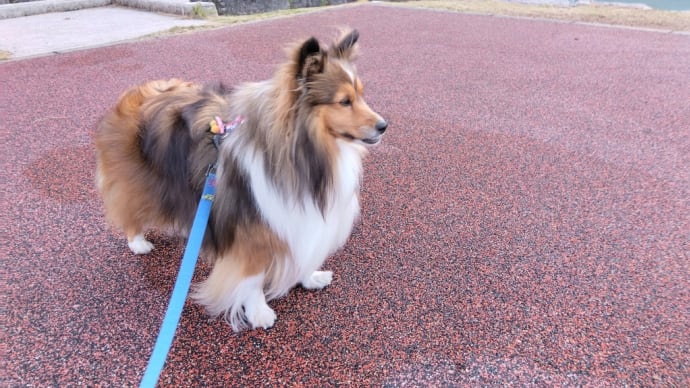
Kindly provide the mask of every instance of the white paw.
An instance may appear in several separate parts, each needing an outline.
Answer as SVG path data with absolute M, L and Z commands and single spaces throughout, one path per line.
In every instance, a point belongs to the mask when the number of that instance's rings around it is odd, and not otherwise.
M 245 306 L 245 315 L 248 322 L 251 325 L 252 329 L 262 328 L 267 329 L 273 326 L 277 317 L 273 309 L 264 303 L 263 304 L 255 305 Z
M 146 240 L 143 235 L 136 235 L 132 240 L 128 241 L 128 246 L 133 253 L 138 255 L 149 254 L 154 247 L 152 243 Z
M 307 289 L 321 289 L 328 285 L 332 282 L 333 276 L 333 271 L 314 271 L 309 277 L 302 281 L 302 286 Z

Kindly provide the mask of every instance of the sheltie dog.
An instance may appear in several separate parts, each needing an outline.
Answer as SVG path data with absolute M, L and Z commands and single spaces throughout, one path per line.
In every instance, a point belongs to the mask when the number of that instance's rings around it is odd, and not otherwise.
M 277 316 L 266 301 L 282 296 L 299 283 L 306 289 L 320 289 L 332 283 L 332 272 L 319 270 L 327 257 L 343 245 L 349 236 L 359 212 L 359 192 L 363 159 L 369 146 L 379 143 L 387 125 L 383 118 L 369 107 L 363 97 L 363 87 L 353 62 L 357 54 L 358 31 L 345 31 L 330 47 L 324 47 L 313 37 L 292 47 L 287 61 L 279 67 L 271 79 L 241 85 L 231 90 L 220 84 L 203 86 L 175 79 L 153 81 L 128 89 L 98 125 L 95 141 L 97 152 L 97 185 L 102 195 L 108 220 L 124 230 L 132 253 L 147 255 L 154 247 L 145 237 L 146 228 L 155 227 L 185 237 L 192 224 L 209 165 L 217 162 L 216 193 L 202 247 L 202 255 L 214 264 L 209 277 L 193 289 L 192 298 L 205 307 L 211 316 L 222 315 L 234 330 L 272 327 Z M 214 143 L 213 125 L 232 121 L 237 124 L 219 145 Z

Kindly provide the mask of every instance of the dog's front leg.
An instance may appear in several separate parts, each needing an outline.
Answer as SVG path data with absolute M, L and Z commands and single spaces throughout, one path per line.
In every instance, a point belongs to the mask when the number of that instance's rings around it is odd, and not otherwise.
M 261 328 L 267 329 L 273 326 L 276 319 L 276 315 L 273 309 L 268 306 L 263 289 L 265 274 L 260 272 L 260 274 L 248 277 L 242 280 L 237 287 L 237 291 L 240 296 L 246 320 L 250 324 L 252 329 Z
M 304 288 L 313 290 L 321 289 L 329 285 L 332 281 L 333 275 L 333 271 L 314 271 L 308 275 L 303 278 L 300 282 Z

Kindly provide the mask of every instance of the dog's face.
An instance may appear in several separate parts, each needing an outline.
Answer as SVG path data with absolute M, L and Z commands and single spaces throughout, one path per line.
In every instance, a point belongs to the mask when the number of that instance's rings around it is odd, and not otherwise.
M 312 38 L 303 43 L 299 50 L 298 73 L 303 100 L 312 110 L 314 119 L 319 120 L 322 128 L 331 136 L 347 141 L 371 145 L 378 143 L 387 127 L 386 121 L 368 106 L 363 96 L 364 88 L 352 61 L 356 55 L 358 32 L 354 30 L 346 34 L 327 50 L 322 50 L 316 39 Z

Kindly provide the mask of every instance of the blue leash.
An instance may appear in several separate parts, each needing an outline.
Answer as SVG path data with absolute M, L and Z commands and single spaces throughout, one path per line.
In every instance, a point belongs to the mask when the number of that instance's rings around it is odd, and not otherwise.
M 145 372 L 140 384 L 140 388 L 154 388 L 162 371 L 176 331 L 189 289 L 207 225 L 210 212 L 216 189 L 216 168 L 214 164 L 209 169 L 203 191 L 185 250 L 178 275 L 167 310 Z

